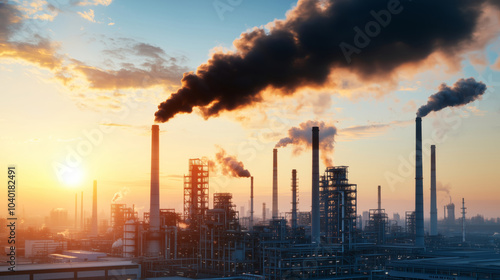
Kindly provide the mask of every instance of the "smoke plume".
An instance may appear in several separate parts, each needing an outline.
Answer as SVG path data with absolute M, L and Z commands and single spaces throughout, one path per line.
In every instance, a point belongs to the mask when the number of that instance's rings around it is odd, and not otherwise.
M 467 79 L 459 79 L 451 88 L 444 83 L 440 85 L 438 92 L 430 96 L 426 105 L 424 105 L 418 109 L 417 116 L 424 117 L 432 111 L 438 111 L 444 108 L 461 106 L 479 99 L 486 91 L 486 85 L 481 82 L 476 82 L 474 78 Z
M 319 141 L 320 155 L 323 162 L 326 166 L 333 166 L 333 162 L 331 158 L 334 148 L 335 137 L 337 134 L 337 129 L 335 126 L 326 124 L 324 122 L 314 121 L 301 122 L 298 127 L 293 127 L 288 130 L 288 137 L 283 138 L 276 144 L 275 148 L 285 147 L 291 144 L 294 146 L 294 154 L 299 154 L 307 148 L 312 148 L 312 127 L 319 127 L 320 134 Z
M 256 28 L 243 34 L 233 42 L 235 50 L 227 52 L 216 51 L 208 61 L 197 68 L 195 72 L 184 73 L 181 87 L 159 106 L 154 118 L 158 122 L 165 122 L 180 113 L 190 113 L 197 107 L 205 118 L 216 116 L 221 112 L 235 110 L 262 101 L 263 90 L 272 90 L 275 94 L 290 95 L 302 87 L 317 88 L 325 85 L 329 75 L 337 70 L 349 71 L 364 81 L 375 81 L 387 79 L 401 67 L 416 67 L 435 52 L 458 61 L 459 54 L 482 43 L 476 32 L 479 27 L 481 16 L 485 10 L 498 5 L 498 0 L 399 0 L 322 0 L 300 0 L 295 8 L 289 12 L 285 20 L 278 20 L 266 25 L 270 29 Z
M 209 162 L 210 170 L 216 172 L 220 169 L 222 174 L 225 176 L 238 177 L 250 177 L 251 175 L 249 171 L 245 168 L 242 162 L 237 160 L 235 156 L 227 155 L 226 151 L 220 147 L 218 147 L 219 151 L 215 154 L 215 161 L 210 160 Z
M 111 201 L 111 203 L 115 203 L 121 200 L 122 198 L 128 194 L 130 188 L 124 187 L 122 189 L 115 193 Z

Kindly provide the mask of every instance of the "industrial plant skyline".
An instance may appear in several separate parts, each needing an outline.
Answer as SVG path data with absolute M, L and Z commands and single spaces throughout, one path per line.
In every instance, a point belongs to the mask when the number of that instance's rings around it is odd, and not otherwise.
M 106 1 L 36 1 L 21 3 L 1 2 L 0 68 L 3 97 L 1 105 L 0 125 L 5 132 L 0 138 L 1 163 L 5 166 L 15 164 L 19 171 L 19 203 L 27 216 L 43 218 L 54 208 L 66 208 L 71 218 L 75 193 L 84 195 L 84 209 L 90 217 L 93 181 L 97 180 L 99 188 L 97 213 L 109 213 L 111 201 L 135 206 L 140 215 L 149 209 L 151 127 L 159 105 L 180 89 L 183 74 L 197 69 L 216 54 L 241 52 L 256 42 L 240 34 L 253 34 L 257 37 L 281 28 L 295 29 L 301 22 L 292 22 L 307 2 L 287 1 L 272 2 L 246 1 L 227 3 L 223 1 L 166 2 L 147 4 Z M 354 61 L 364 53 L 353 54 L 352 68 L 343 66 L 344 58 L 331 60 L 341 64 L 332 72 L 322 72 L 287 87 L 279 87 L 279 80 L 267 81 L 255 89 L 261 95 L 249 95 L 251 101 L 231 108 L 231 100 L 224 95 L 223 110 L 206 113 L 211 107 L 193 106 L 191 114 L 179 113 L 160 125 L 160 208 L 174 208 L 181 213 L 183 208 L 183 176 L 188 174 L 188 159 L 206 158 L 215 162 L 222 148 L 226 156 L 234 156 L 254 178 L 255 215 L 260 216 L 262 203 L 272 207 L 273 172 L 272 167 L 273 149 L 278 146 L 278 209 L 281 214 L 291 211 L 291 169 L 297 170 L 300 211 L 311 211 L 311 181 L 310 146 L 304 142 L 287 141 L 309 122 L 314 122 L 329 141 L 320 153 L 320 174 L 330 163 L 336 166 L 349 166 L 350 181 L 357 183 L 358 215 L 377 206 L 377 186 L 382 185 L 384 207 L 389 214 L 414 210 L 414 121 L 417 110 L 446 85 L 451 89 L 458 80 L 471 78 L 487 87 L 481 97 L 461 107 L 446 108 L 422 118 L 424 218 L 430 220 L 430 145 L 437 145 L 437 211 L 439 219 L 443 218 L 443 206 L 452 200 L 458 206 L 465 197 L 469 217 L 480 214 L 488 218 L 500 217 L 500 176 L 496 170 L 500 163 L 499 134 L 500 42 L 496 25 L 485 19 L 497 20 L 498 9 L 487 1 L 482 1 L 483 8 L 476 27 L 485 30 L 482 37 L 451 53 L 445 46 L 414 60 L 397 60 L 392 68 L 378 76 L 365 70 Z M 219 169 L 210 173 L 209 191 L 211 204 L 213 194 L 231 192 L 238 210 L 242 206 L 249 210 L 250 178 L 233 176 Z M 390 31 L 390 23 L 373 41 L 387 39 L 384 31 Z M 403 0 L 401 13 L 412 13 Z M 457 43 L 468 42 L 465 35 L 456 39 Z

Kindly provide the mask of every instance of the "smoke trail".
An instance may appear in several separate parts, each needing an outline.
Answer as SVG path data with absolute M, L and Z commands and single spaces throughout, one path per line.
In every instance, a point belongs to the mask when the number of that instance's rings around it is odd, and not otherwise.
M 122 189 L 115 193 L 111 201 L 111 203 L 115 203 L 121 200 L 125 196 L 128 194 L 129 190 L 129 188 L 127 187 L 123 187 Z
M 298 89 L 305 87 L 317 88 L 325 85 L 329 75 L 338 69 L 349 71 L 364 81 L 375 81 L 388 78 L 400 67 L 416 67 L 435 52 L 455 59 L 475 43 L 482 43 L 475 34 L 484 11 L 497 4 L 498 0 L 421 0 L 417 1 L 405 0 L 398 1 L 376 0 L 300 0 L 295 8 L 288 12 L 286 20 L 275 20 L 269 29 L 255 28 L 251 32 L 243 33 L 233 43 L 235 50 L 230 52 L 215 52 L 207 62 L 199 66 L 195 72 L 184 73 L 181 88 L 158 106 L 154 119 L 158 122 L 165 122 L 179 113 L 190 113 L 197 107 L 205 118 L 216 116 L 221 112 L 235 110 L 263 100 L 261 92 L 267 89 L 282 95 L 291 95 Z
M 424 117 L 432 111 L 438 111 L 446 107 L 457 107 L 474 101 L 480 98 L 486 92 L 486 85 L 481 82 L 476 82 L 474 78 L 470 78 L 468 79 L 459 79 L 451 88 L 444 83 L 440 85 L 438 92 L 430 96 L 426 105 L 424 105 L 418 109 L 417 116 Z
M 337 134 L 337 130 L 335 126 L 326 124 L 324 122 L 314 121 L 301 122 L 298 127 L 293 127 L 288 130 L 288 137 L 283 138 L 276 144 L 275 148 L 284 147 L 290 144 L 294 146 L 294 154 L 299 154 L 306 148 L 312 147 L 312 127 L 319 126 L 320 134 L 320 138 L 319 147 L 321 151 L 320 155 L 323 162 L 326 166 L 333 166 L 333 162 L 331 158 L 334 148 L 335 137 Z
M 216 153 L 216 157 L 215 161 L 209 160 L 210 171 L 218 172 L 217 171 L 219 168 L 224 176 L 239 177 L 250 177 L 251 175 L 249 171 L 245 168 L 242 162 L 237 160 L 235 156 L 227 155 L 225 150 L 218 146 L 219 151 Z

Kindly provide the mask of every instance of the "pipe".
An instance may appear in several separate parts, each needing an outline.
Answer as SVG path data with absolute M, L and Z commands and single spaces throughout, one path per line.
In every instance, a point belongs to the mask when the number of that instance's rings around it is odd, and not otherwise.
M 430 209 L 430 235 L 432 236 L 436 236 L 437 234 L 437 201 L 436 178 L 436 157 L 435 150 L 436 146 L 435 145 L 431 145 L 431 186 L 430 190 L 431 194 Z
M 252 175 L 251 177 L 251 194 L 250 199 L 251 197 L 250 210 L 250 215 L 249 230 L 253 230 L 253 225 L 254 207 L 254 179 Z
M 95 179 L 93 182 L 93 197 L 92 214 L 91 229 L 91 233 L 90 231 L 91 236 L 97 236 L 98 234 L 98 227 L 97 208 L 97 182 Z
M 293 169 L 292 172 L 292 229 L 294 229 L 294 231 L 297 227 L 297 203 L 298 205 L 297 198 L 297 173 L 296 169 Z
M 420 117 L 416 117 L 416 161 L 415 165 L 416 169 L 415 173 L 416 175 L 415 180 L 415 215 L 416 229 L 415 246 L 421 247 L 425 247 L 424 240 L 423 198 L 423 177 L 422 146 L 422 127 L 421 123 L 422 121 Z
M 313 127 L 312 130 L 312 234 L 311 239 L 312 243 L 320 244 L 320 218 L 319 187 L 319 127 Z
M 277 149 L 273 149 L 273 183 L 272 212 L 272 219 L 277 219 L 278 217 L 278 193 L 277 195 L 278 190 L 277 163 Z

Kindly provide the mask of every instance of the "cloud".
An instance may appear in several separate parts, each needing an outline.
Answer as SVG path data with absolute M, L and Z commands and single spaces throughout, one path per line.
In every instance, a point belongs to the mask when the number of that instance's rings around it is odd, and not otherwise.
M 73 4 L 80 6 L 95 6 L 99 5 L 108 6 L 112 3 L 113 0 L 82 0 L 78 1 L 74 1 L 76 2 Z
M 43 20 L 49 21 L 53 21 L 55 17 L 59 14 L 60 10 L 53 5 L 48 3 L 47 1 L 39 0 L 34 0 L 32 1 L 27 1 L 19 2 L 17 8 L 23 15 L 23 18 L 28 19 L 35 19 L 45 21 Z
M 118 91 L 136 89 L 146 89 L 157 86 L 169 89 L 178 86 L 178 82 L 186 68 L 178 65 L 186 61 L 184 57 L 175 57 L 167 55 L 164 50 L 159 47 L 129 39 L 123 38 L 116 39 L 108 37 L 104 38 L 106 44 L 118 47 L 105 51 L 108 63 L 106 67 L 90 65 L 60 53 L 59 44 L 36 33 L 32 36 L 32 25 L 26 24 L 29 19 L 24 15 L 27 11 L 21 11 L 19 6 L 12 4 L 0 2 L 0 60 L 11 60 L 17 63 L 30 63 L 43 69 L 49 70 L 69 91 L 70 96 L 77 101 L 79 108 L 95 110 L 103 105 L 107 108 L 118 109 L 122 106 L 124 95 Z M 40 5 L 49 5 L 42 1 L 36 1 L 31 8 L 38 12 Z M 94 21 L 93 9 L 91 13 L 81 14 L 89 20 Z M 29 39 L 24 39 L 18 34 L 29 34 Z M 112 90 L 112 95 L 108 94 Z M 154 102 L 159 102 L 155 98 Z
M 402 127 L 414 124 L 413 119 L 408 121 L 395 121 L 388 123 L 377 123 L 365 125 L 361 125 L 353 126 L 345 128 L 339 130 L 339 141 L 349 141 L 362 139 L 366 138 L 373 137 L 380 135 L 384 133 L 389 129 L 395 127 Z
M 496 60 L 490 67 L 492 69 L 496 71 L 500 71 L 500 55 Z
M 89 21 L 94 23 L 96 22 L 95 19 L 94 10 L 90 9 L 89 11 L 81 12 L 77 12 L 81 17 Z

